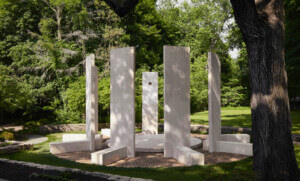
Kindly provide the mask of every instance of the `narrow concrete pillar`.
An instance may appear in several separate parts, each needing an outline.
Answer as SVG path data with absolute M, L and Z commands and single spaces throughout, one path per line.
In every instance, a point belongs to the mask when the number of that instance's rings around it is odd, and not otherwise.
M 158 73 L 156 72 L 143 72 L 142 77 L 143 84 L 142 85 L 142 132 L 145 134 L 158 134 Z
M 94 151 L 95 149 L 95 135 L 98 134 L 98 81 L 97 68 L 95 65 L 95 55 L 94 54 L 90 55 L 86 58 L 86 132 L 87 138 L 90 142 L 90 151 Z
M 110 68 L 111 88 L 110 121 L 111 139 L 110 137 L 111 148 L 117 148 L 125 146 L 127 147 L 127 152 L 128 157 L 135 157 L 135 51 L 134 47 L 128 47 L 126 48 L 111 49 L 110 62 Z
M 221 133 L 221 97 L 220 99 L 221 93 L 220 69 L 220 63 L 218 55 L 215 54 L 209 51 L 208 56 L 208 85 L 209 113 L 209 138 L 208 136 L 209 144 L 209 152 L 216 152 L 217 150 L 217 141 L 220 141 Z
M 164 46 L 164 133 L 165 137 L 164 144 L 164 156 L 169 158 L 173 157 L 174 147 L 177 146 L 183 146 L 190 147 L 190 57 L 190 51 L 189 47 Z

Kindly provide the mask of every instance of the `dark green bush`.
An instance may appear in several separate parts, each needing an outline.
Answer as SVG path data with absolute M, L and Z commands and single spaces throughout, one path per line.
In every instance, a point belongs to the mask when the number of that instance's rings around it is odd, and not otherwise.
M 39 126 L 41 125 L 40 122 L 30 121 L 31 122 L 27 122 L 24 126 L 24 132 L 27 133 L 31 134 L 35 133 L 38 133 L 39 131 Z
M 14 140 L 14 134 L 12 132 L 4 131 L 0 134 L 0 140 L 2 137 L 2 141 L 3 139 L 6 140 Z

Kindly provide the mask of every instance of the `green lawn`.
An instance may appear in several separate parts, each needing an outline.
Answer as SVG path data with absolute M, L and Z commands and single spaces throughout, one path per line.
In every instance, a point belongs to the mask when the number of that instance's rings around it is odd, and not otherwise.
M 250 107 L 222 107 L 221 110 L 221 114 L 222 126 L 241 127 L 247 127 L 251 128 L 251 112 Z M 208 111 L 203 111 L 205 112 L 198 112 L 191 115 L 191 124 L 203 124 L 208 125 Z M 291 115 L 293 123 L 293 126 L 292 133 L 296 134 L 300 134 L 300 110 L 296 110 L 298 111 L 291 111 Z
M 56 166 L 61 166 L 65 167 L 76 168 L 88 171 L 96 171 L 115 174 L 157 180 L 225 180 L 255 180 L 255 174 L 252 170 L 252 157 L 241 161 L 221 164 L 214 165 L 198 166 L 187 167 L 167 168 L 127 168 L 109 167 L 94 165 L 78 163 L 71 161 L 59 158 L 54 156 L 49 153 L 49 143 L 54 142 L 61 141 L 62 133 L 58 133 L 54 134 L 47 135 L 48 141 L 34 146 L 34 150 L 30 151 L 25 151 L 17 153 L 11 154 L 0 155 L 0 157 L 15 160 L 25 161 Z M 298 161 L 298 165 L 300 166 L 300 146 L 295 147 L 296 156 Z

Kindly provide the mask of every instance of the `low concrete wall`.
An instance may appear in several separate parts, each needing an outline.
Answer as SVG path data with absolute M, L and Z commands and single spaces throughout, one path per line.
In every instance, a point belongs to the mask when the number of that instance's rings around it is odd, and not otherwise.
M 86 131 L 85 126 L 85 124 L 59 124 L 57 125 L 43 125 L 39 126 L 39 133 L 42 134 L 58 133 L 61 132 L 73 132 Z M 101 129 L 102 128 L 109 128 L 109 124 L 105 123 L 99 123 L 98 125 L 100 131 Z
M 217 141 L 217 151 L 220 152 L 230 153 L 246 155 L 251 156 L 253 155 L 253 148 L 252 143 L 241 143 L 235 142 L 221 141 Z
M 85 126 L 85 124 L 59 124 L 57 125 L 43 125 L 39 126 L 39 133 L 42 134 L 60 133 L 61 132 L 75 132 L 86 131 Z M 98 130 L 100 130 L 103 128 L 110 128 L 110 125 L 106 123 L 99 123 L 98 126 Z M 140 128 L 142 127 L 141 123 L 138 123 L 134 125 L 136 128 Z
M 221 128 L 221 132 L 222 134 L 235 133 L 239 133 L 250 134 L 251 136 L 251 128 L 232 127 L 222 126 Z M 191 125 L 191 131 L 194 132 L 209 132 L 209 126 L 207 125 Z
M 144 179 L 142 179 L 124 176 L 115 175 L 98 172 L 89 172 L 76 169 L 46 165 L 37 164 L 26 162 L 12 160 L 4 159 L 0 158 L 0 174 L 1 178 L 10 180 L 11 181 L 18 181 L 20 180 L 25 181 L 40 180 L 44 180 L 41 178 L 36 178 L 36 177 L 48 175 L 48 176 L 60 176 L 64 173 L 70 173 L 70 180 L 76 180 L 83 181 L 87 180 L 92 181 L 99 181 L 97 180 L 110 181 L 147 181 Z
M 13 153 L 18 152 L 24 150 L 29 150 L 33 148 L 33 144 L 18 144 L 16 145 L 9 145 L 4 147 L 0 147 L 0 154 Z
M 98 151 L 93 153 L 91 153 L 91 159 L 92 163 L 100 165 L 106 165 L 115 162 L 124 158 L 127 157 L 127 147 L 122 147 L 118 148 L 110 148 L 103 150 Z
M 58 125 L 43 125 L 39 126 L 39 133 L 42 134 L 46 134 L 64 132 L 72 132 L 72 131 L 76 132 L 81 131 L 85 131 L 85 124 L 60 124 Z M 251 134 L 251 128 L 247 128 L 233 127 L 222 126 L 222 128 L 221 130 L 222 134 L 235 133 L 240 133 Z M 208 126 L 209 125 L 191 125 L 191 131 L 194 132 L 207 132 L 209 131 Z M 108 128 L 110 127 L 109 124 L 105 123 L 99 123 L 99 130 L 101 130 L 103 128 Z M 135 126 L 136 128 L 140 128 L 142 127 L 141 123 L 136 123 Z M 164 129 L 164 125 L 163 124 L 159 124 L 159 129 Z

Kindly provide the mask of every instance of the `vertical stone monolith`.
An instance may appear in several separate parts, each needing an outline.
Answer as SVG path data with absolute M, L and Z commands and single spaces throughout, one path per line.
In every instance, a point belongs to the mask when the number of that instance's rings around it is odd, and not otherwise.
M 183 146 L 190 147 L 190 57 L 190 48 L 188 47 L 164 46 L 164 136 L 165 134 L 164 156 L 169 158 L 173 157 L 174 147 L 177 146 Z
M 134 47 L 128 47 L 124 48 L 111 49 L 110 64 L 111 87 L 110 122 L 111 137 L 110 140 L 111 148 L 117 148 L 125 146 L 127 147 L 127 157 L 135 157 L 135 51 Z
M 209 113 L 209 133 L 208 137 L 209 143 L 209 152 L 213 152 L 217 151 L 217 141 L 220 141 L 221 133 L 221 90 L 220 71 L 221 73 L 220 63 L 218 55 L 215 54 L 209 51 L 208 56 L 208 85 Z
M 90 151 L 94 151 L 95 149 L 95 136 L 98 132 L 98 81 L 97 68 L 95 65 L 95 56 L 96 55 L 92 54 L 86 58 L 86 136 L 89 141 L 90 147 Z
M 143 72 L 142 77 L 142 133 L 147 134 L 158 134 L 158 73 L 156 72 Z

